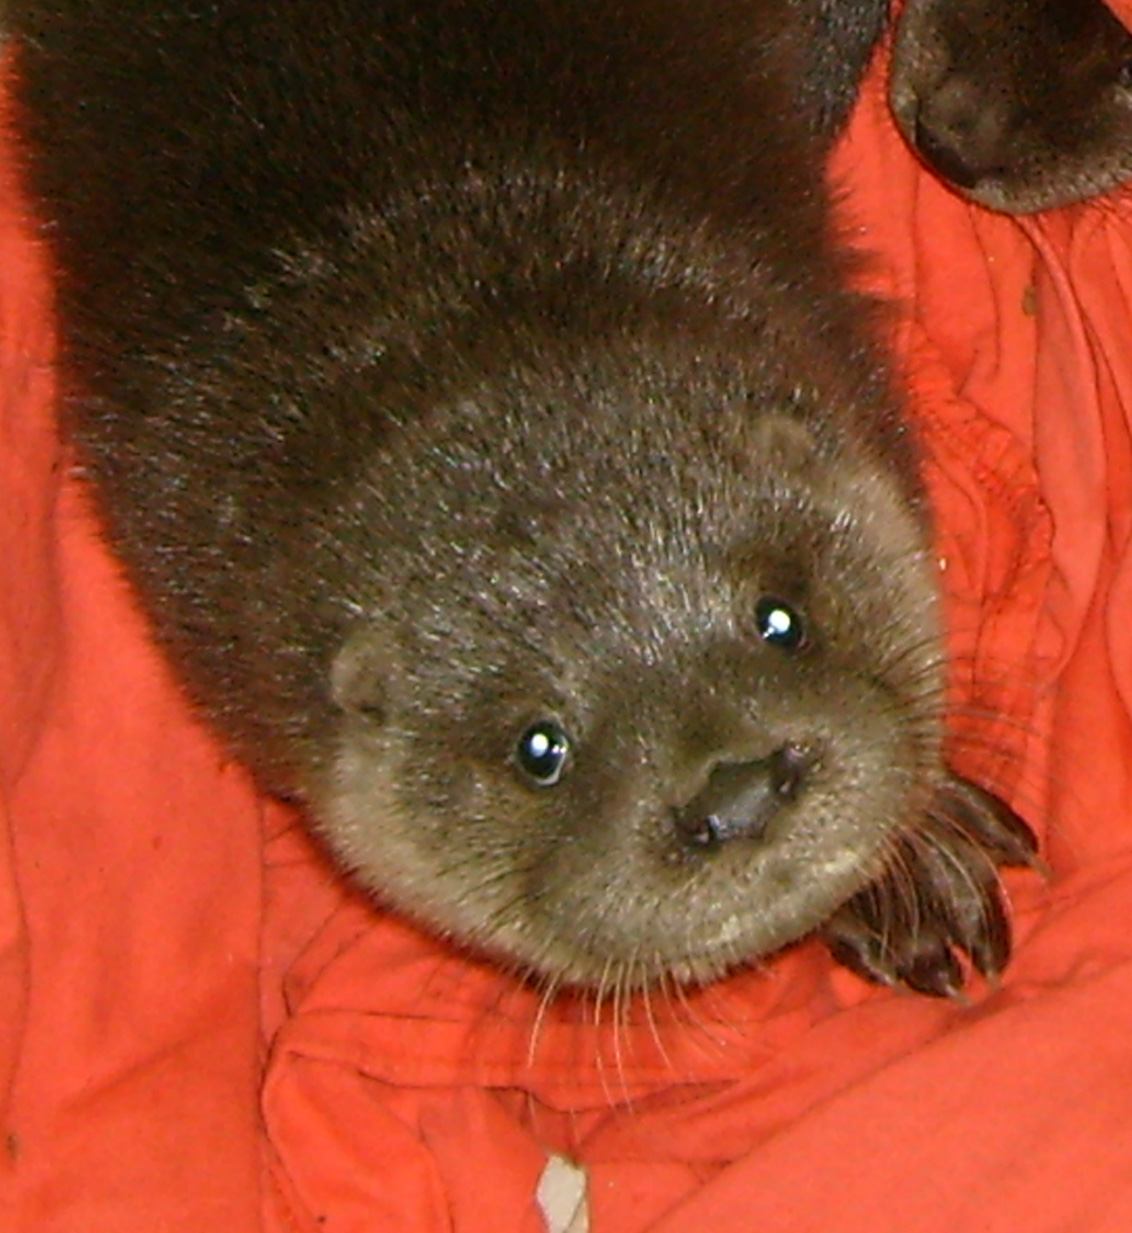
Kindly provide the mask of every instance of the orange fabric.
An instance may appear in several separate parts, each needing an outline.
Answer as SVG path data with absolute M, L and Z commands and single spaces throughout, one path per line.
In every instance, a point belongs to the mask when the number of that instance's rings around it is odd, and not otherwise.
M 569 1002 L 541 1013 L 532 994 L 370 908 L 341 885 L 285 808 L 264 800 L 187 712 L 90 520 L 54 426 L 49 280 L 6 159 L 0 168 L 0 1227 L 15 1233 L 363 1233 L 535 1233 L 543 1227 L 533 1189 L 551 1150 L 586 1165 L 594 1233 L 812 1233 L 1119 1230 L 1132 1228 L 1132 521 L 1132 205 L 1119 197 L 1021 223 L 968 208 L 918 169 L 890 127 L 874 76 L 836 165 L 851 234 L 871 253 L 867 280 L 896 303 L 894 336 L 924 432 L 955 649 L 953 753 L 966 772 L 1006 789 L 1039 830 L 1057 876 L 1046 888 L 1031 873 L 1008 876 L 1020 945 L 1001 990 L 978 990 L 968 1008 L 866 988 L 811 945 L 672 1006 L 635 1007 L 618 1031 Z

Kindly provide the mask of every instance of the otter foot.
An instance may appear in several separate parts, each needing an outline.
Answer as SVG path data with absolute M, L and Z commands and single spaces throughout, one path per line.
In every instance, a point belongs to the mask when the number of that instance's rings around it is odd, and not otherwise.
M 821 933 L 835 959 L 867 980 L 936 996 L 960 996 L 964 981 L 963 953 L 977 972 L 992 981 L 1002 972 L 1011 954 L 1011 933 L 997 872 L 999 866 L 1037 866 L 1035 838 L 1026 823 L 1002 801 L 965 780 L 952 776 L 938 791 L 921 827 L 897 839 L 887 870 L 840 908 Z

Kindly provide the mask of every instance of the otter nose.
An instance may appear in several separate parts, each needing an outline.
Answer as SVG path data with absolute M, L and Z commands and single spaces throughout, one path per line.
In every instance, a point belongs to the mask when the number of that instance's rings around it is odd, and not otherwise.
M 915 142 L 923 158 L 946 178 L 961 188 L 974 189 L 983 178 L 1002 170 L 1004 147 L 1010 132 L 1010 119 L 1006 102 L 992 98 L 979 91 L 963 76 L 951 76 L 922 98 L 915 122 Z
M 803 792 L 819 756 L 815 749 L 788 741 L 765 758 L 741 763 L 721 762 L 714 767 L 704 787 L 686 804 L 674 810 L 675 829 L 682 841 L 690 847 L 709 848 L 740 838 L 760 838 L 779 811 Z

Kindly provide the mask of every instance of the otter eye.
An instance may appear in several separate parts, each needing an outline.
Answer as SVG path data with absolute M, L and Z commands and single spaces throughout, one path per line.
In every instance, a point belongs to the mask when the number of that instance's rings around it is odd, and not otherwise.
M 519 740 L 516 752 L 517 761 L 523 772 L 537 785 L 547 787 L 555 785 L 561 777 L 569 754 L 570 744 L 568 736 L 558 724 L 549 720 L 541 720 L 528 727 Z
M 758 600 L 755 610 L 756 624 L 759 634 L 767 644 L 786 651 L 794 651 L 803 646 L 806 640 L 805 624 L 799 612 L 783 600 L 770 596 L 764 596 Z

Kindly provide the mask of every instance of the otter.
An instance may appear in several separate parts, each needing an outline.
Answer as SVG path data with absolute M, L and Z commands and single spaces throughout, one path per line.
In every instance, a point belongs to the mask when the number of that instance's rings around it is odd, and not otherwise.
M 890 77 L 891 106 L 901 132 L 927 165 L 967 198 L 997 211 L 1022 214 L 1061 206 L 1109 191 L 1132 175 L 1132 36 L 1101 0 L 1003 0 L 992 5 L 979 0 L 908 0 L 899 19 Z
M 948 769 L 941 754 L 943 657 L 928 520 L 909 431 L 831 226 L 822 159 L 847 102 L 844 81 L 818 105 L 814 27 L 797 0 L 480 0 L 215 0 L 13 1 L 15 104 L 27 179 L 56 263 L 66 393 L 63 418 L 104 527 L 195 707 L 270 791 L 300 804 L 343 867 L 382 903 L 546 986 L 626 992 L 668 982 L 707 982 L 814 933 L 870 979 L 952 995 L 970 968 L 997 975 L 1011 944 L 995 866 L 1032 860 L 1032 834 L 1007 805 Z M 862 3 L 859 72 L 879 26 Z

